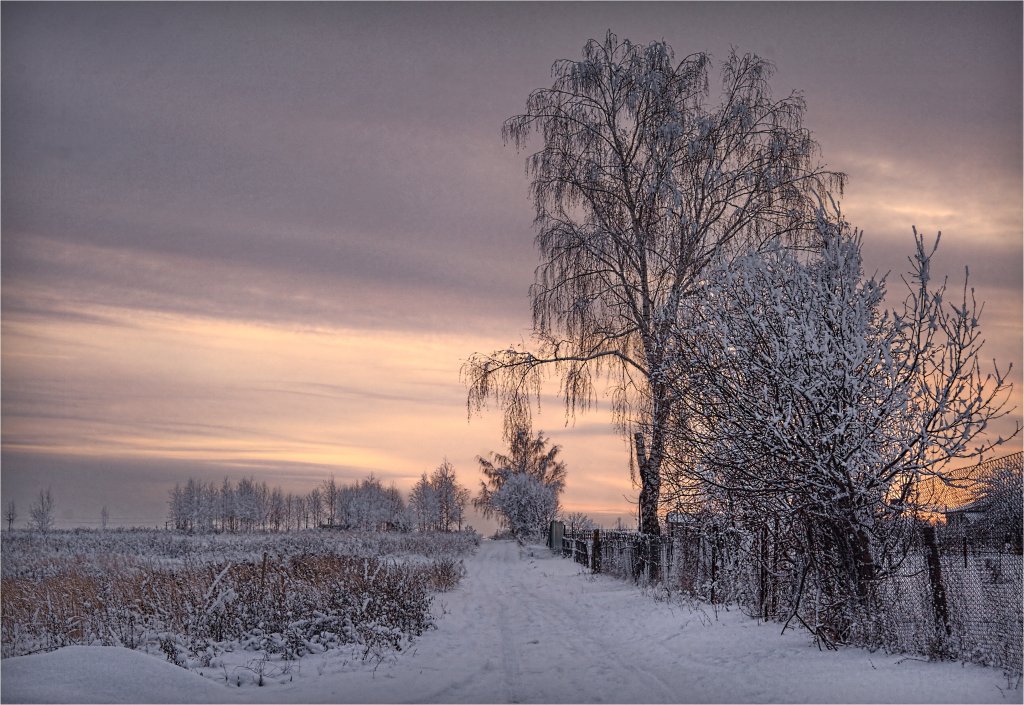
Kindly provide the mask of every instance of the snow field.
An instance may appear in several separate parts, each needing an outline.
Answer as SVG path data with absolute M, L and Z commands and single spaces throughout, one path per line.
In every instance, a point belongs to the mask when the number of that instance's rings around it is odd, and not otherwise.
M 190 535 L 172 531 L 141 529 L 114 529 L 102 532 L 88 529 L 54 530 L 47 533 L 17 530 L 0 534 L 3 577 L 39 577 L 60 574 L 70 562 L 100 575 L 112 566 L 157 567 L 177 567 L 189 562 L 203 564 L 257 560 L 266 552 L 279 555 L 322 554 L 326 553 L 362 557 L 395 556 L 428 558 L 466 553 L 475 546 L 478 537 L 471 533 L 392 533 L 314 529 L 279 533 L 207 534 Z
M 96 691 L 108 702 L 204 702 L 211 698 L 226 702 L 453 702 L 685 702 L 965 702 L 1020 702 L 1020 691 L 1011 688 L 998 670 L 949 662 L 936 663 L 852 648 L 820 652 L 806 632 L 791 630 L 781 636 L 778 623 L 759 623 L 739 613 L 658 599 L 622 580 L 589 573 L 571 561 L 555 557 L 542 547 L 520 547 L 512 542 L 484 541 L 476 555 L 466 559 L 467 576 L 455 590 L 434 596 L 435 627 L 416 639 L 410 648 L 379 661 L 360 661 L 337 650 L 296 660 L 288 677 L 269 679 L 261 689 L 250 680 L 239 687 L 202 668 L 204 677 L 178 670 L 192 685 L 168 693 L 169 664 L 160 663 L 166 677 L 141 679 L 129 660 L 142 656 L 120 649 L 94 649 L 108 654 L 102 669 L 90 670 L 80 648 L 5 660 L 1 664 L 3 702 L 89 702 Z

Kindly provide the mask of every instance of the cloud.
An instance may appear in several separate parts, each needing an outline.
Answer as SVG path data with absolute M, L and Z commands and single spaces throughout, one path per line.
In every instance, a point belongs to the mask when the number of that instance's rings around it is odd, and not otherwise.
M 868 267 L 899 272 L 912 245 L 909 226 L 944 231 L 940 269 L 957 276 L 966 262 L 984 300 L 991 350 L 1001 360 L 1019 357 L 1021 333 L 1021 7 L 1014 3 L 844 5 L 737 4 L 409 3 L 7 3 L 0 7 L 2 22 L 3 354 L 4 486 L 62 474 L 114 488 L 136 486 L 159 515 L 164 496 L 143 478 L 251 469 L 270 479 L 375 472 L 408 484 L 448 455 L 466 485 L 476 486 L 475 457 L 500 446 L 500 414 L 491 411 L 467 424 L 458 366 L 470 352 L 497 349 L 524 336 L 530 326 L 527 290 L 537 263 L 523 157 L 500 143 L 500 123 L 522 108 L 529 91 L 549 83 L 549 66 L 610 29 L 639 42 L 665 37 L 680 54 L 709 49 L 720 60 L 732 44 L 776 61 L 775 95 L 801 88 L 808 102 L 807 121 L 831 166 L 851 174 L 844 205 L 853 223 L 864 228 Z M 566 428 L 560 401 L 549 394 L 536 422 L 564 446 L 571 477 L 568 507 L 628 508 L 628 452 L 601 408 Z
M 248 320 L 323 320 L 338 326 L 458 328 L 464 320 L 526 323 L 526 290 L 536 263 L 521 158 L 500 147 L 497 128 L 545 78 L 545 65 L 613 25 L 644 26 L 652 19 L 611 5 L 569 33 L 580 14 L 569 7 L 480 8 L 333 6 L 288 10 L 266 6 L 127 7 L 9 8 L 5 53 L 4 111 L 5 275 L 8 298 L 34 283 L 101 302 Z M 942 47 L 971 46 L 971 61 L 963 66 L 937 55 L 932 43 L 906 55 L 879 39 L 876 52 L 833 32 L 827 53 L 804 28 L 824 18 L 778 6 L 712 9 L 687 7 L 678 45 L 694 43 L 692 22 L 703 24 L 702 42 L 718 46 L 731 34 L 758 43 L 749 26 L 766 24 L 804 39 L 788 48 L 796 60 L 780 64 L 779 81 L 806 79 L 811 122 L 834 166 L 851 172 L 851 194 L 901 219 L 907 216 L 906 183 L 879 181 L 864 155 L 884 154 L 905 176 L 909 161 L 947 181 L 944 193 L 928 192 L 949 212 L 963 212 L 962 185 L 977 183 L 986 163 L 1001 159 L 995 174 L 1021 173 L 1006 144 L 987 137 L 1012 111 L 993 107 L 1014 101 L 1013 68 L 997 61 L 1000 42 L 988 37 L 980 54 L 970 37 L 1001 25 L 998 12 L 888 7 L 890 24 L 920 27 Z M 895 98 L 920 93 L 933 103 L 958 91 L 965 99 L 943 102 L 943 118 L 915 119 L 913 105 Z M 846 61 L 842 75 L 806 73 L 805 56 Z M 838 11 L 853 28 L 878 27 L 877 15 L 845 7 Z M 830 93 L 838 81 L 850 94 L 872 89 L 869 106 Z M 549 43 L 543 58 L 523 55 L 523 44 Z M 897 56 L 915 72 L 881 71 Z M 934 17 L 956 15 L 959 38 Z M 893 143 L 893 128 L 913 130 Z M 541 17 L 543 30 L 522 36 Z M 979 82 L 973 67 L 991 74 Z
M 523 317 L 534 256 L 520 160 L 502 149 L 497 131 L 504 112 L 480 122 L 471 90 L 454 76 L 429 84 L 388 66 L 396 59 L 335 42 L 330 32 L 317 43 L 294 45 L 280 35 L 309 30 L 316 22 L 300 10 L 274 25 L 265 10 L 254 6 L 249 14 L 213 9 L 68 11 L 78 22 L 46 22 L 50 11 L 8 11 L 22 31 L 5 36 L 12 74 L 4 84 L 5 293 L 9 299 L 33 286 L 104 305 L 132 303 L 142 308 L 268 321 L 296 320 L 385 328 L 461 326 L 465 318 Z M 60 42 L 63 52 L 38 51 L 49 42 Z M 440 54 L 427 63 L 452 64 Z

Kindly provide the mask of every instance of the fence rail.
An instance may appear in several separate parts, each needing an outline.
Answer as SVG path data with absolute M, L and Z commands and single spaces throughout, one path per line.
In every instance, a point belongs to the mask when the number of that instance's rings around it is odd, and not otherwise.
M 907 557 L 876 584 L 872 612 L 849 634 L 852 643 L 895 651 L 951 658 L 1002 668 L 1018 677 L 1022 672 L 1022 599 L 1022 557 L 988 545 L 973 545 L 960 536 L 938 536 L 922 530 Z M 672 525 L 663 537 L 621 531 L 552 529 L 549 541 L 551 548 L 595 571 L 642 583 L 657 583 L 712 603 L 734 604 L 760 619 L 781 619 L 798 612 L 810 623 L 814 619 L 798 601 L 799 573 L 781 550 L 770 525 L 753 532 L 718 526 Z

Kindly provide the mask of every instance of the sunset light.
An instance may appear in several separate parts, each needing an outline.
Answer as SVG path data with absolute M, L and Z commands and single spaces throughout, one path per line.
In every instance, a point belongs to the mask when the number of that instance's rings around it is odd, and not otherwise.
M 529 287 L 536 258 L 521 157 L 502 147 L 497 129 L 553 61 L 611 22 L 635 38 L 662 36 L 665 20 L 604 5 L 586 28 L 575 26 L 567 7 L 524 6 L 508 14 L 505 36 L 441 42 L 452 30 L 424 8 L 338 5 L 320 9 L 363 35 L 337 43 L 319 30 L 296 45 L 280 44 L 279 29 L 314 21 L 306 10 L 288 13 L 275 6 L 92 7 L 8 6 L 5 38 L 3 309 L 3 493 L 25 503 L 40 484 L 59 486 L 69 474 L 87 490 L 65 521 L 94 521 L 105 501 L 103 460 L 124 469 L 114 484 L 133 504 L 112 514 L 162 525 L 166 489 L 188 474 L 236 477 L 248 472 L 305 491 L 330 475 L 352 480 L 372 473 L 404 489 L 447 456 L 468 487 L 478 484 L 475 457 L 501 447 L 499 408 L 467 422 L 460 366 L 471 354 L 529 341 Z M 893 292 L 912 248 L 911 224 L 924 233 L 944 232 L 938 263 L 957 283 L 966 264 L 985 310 L 986 351 L 1003 365 L 1021 360 L 1021 211 L 1019 58 L 1006 60 L 983 22 L 954 38 L 958 5 L 908 57 L 900 43 L 859 50 L 874 19 L 864 8 L 847 7 L 835 50 L 845 64 L 822 64 L 804 43 L 780 41 L 804 22 L 840 11 L 817 6 L 803 18 L 776 22 L 778 43 L 751 29 L 774 19 L 735 25 L 732 8 L 661 8 L 700 21 L 680 23 L 671 33 L 678 49 L 740 47 L 761 52 L 778 65 L 778 93 L 799 87 L 810 105 L 810 125 L 829 165 L 850 174 L 842 211 L 865 235 L 866 268 L 889 272 Z M 537 422 L 561 445 L 570 470 L 565 504 L 612 520 L 636 516 L 627 445 L 614 431 L 606 406 L 567 422 L 554 395 Z M 375 63 L 370 49 L 381 37 L 411 53 L 422 28 L 450 50 L 420 52 L 414 69 L 399 53 Z M 204 29 L 175 44 L 144 23 L 158 14 L 168 21 L 226 28 L 216 41 Z M 132 462 L 141 469 L 155 461 L 176 469 L 164 484 L 129 491 Z M 511 62 L 500 57 L 528 25 L 532 49 Z M 488 9 L 466 4 L 461 22 L 489 27 Z M 232 48 L 237 40 L 277 47 L 263 54 Z M 1022 408 L 1019 363 L 1012 375 L 1014 405 Z M 970 99 L 939 103 L 939 96 L 956 93 L 959 80 Z M 546 15 L 541 32 L 526 17 Z M 857 88 L 872 80 L 871 101 Z M 167 44 L 158 62 L 148 50 Z M 259 100 L 246 86 L 261 80 Z M 899 63 L 899 74 L 873 67 Z

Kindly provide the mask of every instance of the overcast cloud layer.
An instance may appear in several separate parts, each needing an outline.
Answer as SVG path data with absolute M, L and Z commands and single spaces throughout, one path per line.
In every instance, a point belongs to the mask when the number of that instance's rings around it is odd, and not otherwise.
M 702 50 L 723 58 L 732 44 L 776 62 L 775 93 L 801 89 L 809 105 L 807 119 L 829 165 L 850 175 L 843 211 L 865 234 L 868 268 L 901 271 L 912 246 L 910 228 L 943 233 L 940 264 L 957 279 L 967 263 L 986 309 L 989 349 L 1001 361 L 1021 362 L 1022 228 L 1021 7 L 1019 3 L 376 4 L 10 3 L 2 5 L 2 100 L 3 492 L 27 509 L 31 493 L 44 483 L 91 489 L 67 492 L 65 522 L 96 518 L 103 502 L 146 508 L 111 512 L 129 521 L 161 522 L 167 484 L 194 474 L 253 474 L 304 490 L 332 471 L 345 479 L 375 472 L 405 487 L 448 455 L 467 485 L 476 486 L 473 456 L 500 446 L 497 413 L 467 424 L 458 364 L 472 352 L 509 345 L 529 334 L 528 288 L 536 261 L 523 157 L 500 144 L 500 124 L 523 107 L 530 90 L 547 85 L 553 60 L 577 57 L 584 42 L 610 29 L 637 42 L 666 39 L 679 55 Z M 602 414 L 591 414 L 566 430 L 556 402 L 541 417 L 570 463 L 569 506 L 629 517 L 627 455 Z

